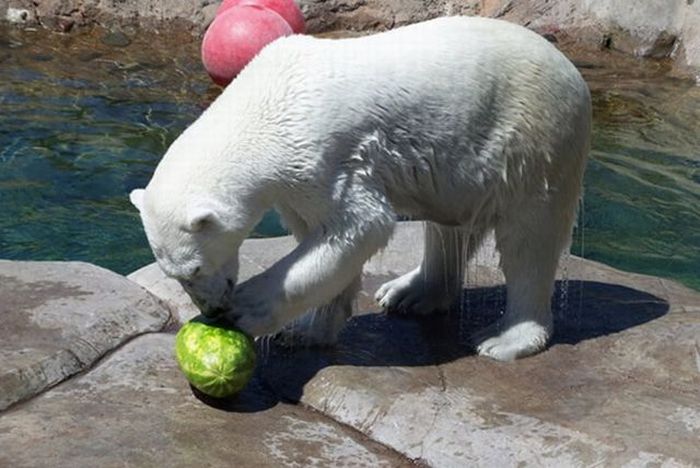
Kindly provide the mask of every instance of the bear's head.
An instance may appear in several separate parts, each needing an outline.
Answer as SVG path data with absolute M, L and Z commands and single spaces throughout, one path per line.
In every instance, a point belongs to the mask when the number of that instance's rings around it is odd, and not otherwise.
M 247 209 L 239 209 L 206 196 L 186 195 L 171 193 L 167 194 L 147 189 L 135 189 L 130 195 L 131 202 L 139 210 L 146 235 L 158 265 L 165 274 L 179 282 L 205 316 L 214 317 L 221 315 L 230 305 L 238 275 L 238 251 L 241 244 L 252 229 L 259 215 Z

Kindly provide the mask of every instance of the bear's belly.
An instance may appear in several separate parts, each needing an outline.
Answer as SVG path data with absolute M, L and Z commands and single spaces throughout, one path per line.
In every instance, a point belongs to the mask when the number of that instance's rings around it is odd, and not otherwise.
M 405 219 L 428 221 L 448 226 L 467 226 L 475 224 L 491 224 L 497 213 L 496 199 L 489 190 L 481 190 L 470 187 L 462 190 L 446 189 L 441 192 L 435 193 L 433 187 L 423 186 L 415 186 L 398 190 L 389 190 L 387 196 L 396 214 Z
M 429 158 L 403 147 L 395 147 L 382 157 L 376 159 L 373 173 L 381 179 L 381 185 L 387 198 L 395 212 L 401 217 L 416 220 L 423 220 L 452 226 L 473 224 L 477 218 L 492 217 L 492 211 L 496 210 L 497 195 L 501 187 L 501 182 L 495 171 L 490 169 L 491 165 L 484 163 L 484 158 L 479 158 L 472 155 L 463 156 L 461 152 L 451 153 L 447 152 L 433 153 Z

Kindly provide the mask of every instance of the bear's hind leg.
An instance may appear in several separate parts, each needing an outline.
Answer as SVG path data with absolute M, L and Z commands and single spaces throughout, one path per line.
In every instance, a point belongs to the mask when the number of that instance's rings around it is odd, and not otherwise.
M 468 259 L 478 247 L 483 237 L 482 233 L 470 233 L 462 227 L 455 227 L 425 222 L 424 258 L 421 265 L 412 271 L 381 286 L 375 295 L 375 299 L 384 310 L 404 313 L 425 315 L 437 311 L 445 311 L 455 302 L 463 285 L 464 271 Z
M 506 279 L 507 303 L 505 315 L 500 321 L 485 331 L 490 337 L 482 341 L 477 348 L 479 354 L 503 361 L 508 361 L 534 354 L 545 348 L 553 330 L 551 302 L 556 270 L 561 252 L 569 244 L 576 203 L 537 200 L 512 211 L 510 216 L 504 217 L 496 227 L 496 242 L 501 255 L 501 265 Z

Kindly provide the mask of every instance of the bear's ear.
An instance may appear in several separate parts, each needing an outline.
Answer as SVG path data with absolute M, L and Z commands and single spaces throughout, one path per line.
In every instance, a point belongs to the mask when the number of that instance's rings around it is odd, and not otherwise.
M 215 206 L 212 204 L 204 202 L 198 202 L 193 204 L 189 204 L 187 210 L 187 223 L 185 227 L 185 230 L 192 233 L 201 231 L 206 225 L 218 225 L 220 219 Z
M 143 201 L 145 190 L 143 189 L 134 189 L 130 194 L 130 200 L 133 205 L 140 211 L 138 212 L 142 211 Z

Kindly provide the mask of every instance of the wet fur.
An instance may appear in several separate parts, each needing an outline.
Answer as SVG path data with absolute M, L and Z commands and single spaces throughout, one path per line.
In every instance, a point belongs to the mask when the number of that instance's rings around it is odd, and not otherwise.
M 507 361 L 543 350 L 552 331 L 550 303 L 557 260 L 570 239 L 589 142 L 591 112 L 588 88 L 572 64 L 548 42 L 522 27 L 491 19 L 454 17 L 438 19 L 371 36 L 335 41 L 295 35 L 270 44 L 169 149 L 145 191 L 135 191 L 131 198 L 140 209 L 147 234 L 163 270 L 180 281 L 206 312 L 226 311 L 228 317 L 253 335 L 276 333 L 312 309 L 322 310 L 320 317 L 298 321 L 294 331 L 314 343 L 332 343 L 349 313 L 364 262 L 388 243 L 397 215 L 426 220 L 425 258 L 417 269 L 381 287 L 376 296 L 381 307 L 413 313 L 426 313 L 449 307 L 462 285 L 464 263 L 486 232 L 494 228 L 508 290 L 507 310 L 502 322 L 478 346 L 480 354 Z M 262 274 L 236 286 L 238 246 L 269 207 L 275 207 L 300 242 L 298 247 Z

